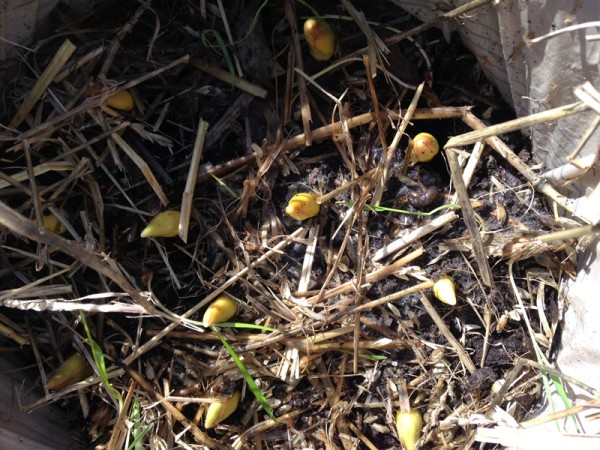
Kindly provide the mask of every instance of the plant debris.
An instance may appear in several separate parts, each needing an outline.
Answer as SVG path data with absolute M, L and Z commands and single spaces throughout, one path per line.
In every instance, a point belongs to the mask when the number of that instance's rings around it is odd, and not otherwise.
M 456 37 L 446 43 L 441 32 L 388 5 L 357 1 L 311 9 L 305 2 L 166 2 L 112 2 L 75 21 L 63 10 L 59 32 L 23 55 L 22 64 L 6 69 L 2 116 L 0 190 L 2 338 L 5 346 L 21 346 L 24 361 L 32 362 L 44 395 L 26 411 L 60 400 L 80 416 L 78 440 L 87 448 L 125 448 L 134 441 L 164 448 L 326 448 L 397 449 L 415 437 L 398 436 L 395 420 L 403 402 L 424 423 L 410 426 L 418 435 L 415 448 L 470 448 L 478 426 L 498 425 L 497 405 L 517 421 L 524 419 L 542 393 L 542 376 L 561 383 L 555 372 L 544 372 L 559 333 L 561 316 L 560 282 L 574 273 L 577 238 L 598 230 L 548 212 L 547 200 L 568 211 L 570 203 L 530 166 L 526 138 L 515 132 L 536 118 L 515 120 Z M 338 44 L 317 60 L 299 30 L 307 17 L 326 17 Z M 95 370 L 86 380 L 49 392 L 47 378 L 75 351 Z M 234 323 L 201 322 L 207 306 L 220 297 L 230 300 Z M 412 138 L 433 135 L 445 150 L 414 158 Z M 432 302 L 438 280 L 451 280 L 453 298 Z M 147 232 L 164 213 L 177 217 L 166 232 Z M 300 200 L 310 199 L 310 212 L 285 213 Z M 205 412 L 234 398 L 226 414 Z

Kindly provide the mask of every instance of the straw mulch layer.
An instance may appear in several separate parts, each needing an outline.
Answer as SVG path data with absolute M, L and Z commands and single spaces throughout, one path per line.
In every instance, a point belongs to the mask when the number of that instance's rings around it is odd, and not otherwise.
M 563 274 L 573 274 L 574 242 L 555 234 L 563 224 L 545 208 L 547 198 L 568 207 L 567 202 L 530 167 L 526 140 L 518 133 L 500 135 L 488 125 L 510 119 L 509 112 L 455 35 L 449 44 L 435 28 L 420 24 L 396 7 L 360 2 L 319 10 L 335 28 L 339 47 L 330 61 L 314 61 L 302 33 L 302 21 L 312 13 L 302 2 L 220 3 L 153 1 L 112 2 L 75 21 L 64 9 L 56 14 L 56 32 L 4 68 L 0 186 L 2 337 L 4 350 L 19 348 L 43 391 L 29 410 L 57 401 L 74 413 L 76 438 L 89 448 L 125 448 L 136 439 L 159 448 L 401 448 L 394 420 L 398 410 L 414 408 L 424 417 L 419 443 L 422 448 L 469 448 L 474 443 L 476 427 L 498 424 L 497 407 L 521 421 L 541 394 L 540 370 L 519 358 L 542 361 L 553 356 L 562 305 L 558 291 Z M 225 293 L 237 302 L 233 322 L 260 325 L 264 328 L 203 327 L 201 321 L 207 305 Z M 47 385 L 51 374 L 73 353 L 82 354 L 95 373 L 78 384 Z M 181 211 L 177 237 L 139 237 L 149 220 L 161 211 Z M 410 162 L 410 139 L 420 132 L 432 133 L 443 148 L 431 162 Z M 312 192 L 321 206 L 317 216 L 299 222 L 284 213 L 291 196 Z M 206 429 L 204 416 L 209 404 L 231 397 L 240 390 L 241 404 L 222 424 Z M 456 285 L 457 305 L 443 304 L 432 295 L 434 283 L 448 275 Z M 133 110 L 124 111 L 107 100 L 125 90 L 133 95 Z M 252 390 L 218 334 L 228 342 L 256 385 Z M 447 139 L 476 131 L 461 142 Z M 44 228 L 44 215 L 58 220 Z

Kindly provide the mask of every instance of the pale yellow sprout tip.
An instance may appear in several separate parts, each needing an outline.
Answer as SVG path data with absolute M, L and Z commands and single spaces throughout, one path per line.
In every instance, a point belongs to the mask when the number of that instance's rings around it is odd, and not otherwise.
M 312 17 L 306 20 L 303 27 L 304 33 L 310 52 L 314 59 L 321 61 L 328 61 L 333 55 L 336 48 L 336 39 L 332 28 L 325 20 Z
M 320 205 L 317 203 L 315 194 L 310 193 L 298 193 L 291 198 L 286 207 L 285 212 L 291 217 L 297 220 L 304 220 L 316 216 L 320 211 Z
M 132 111 L 134 107 L 134 100 L 132 95 L 128 90 L 123 90 L 107 98 L 105 104 L 111 107 L 123 111 Z
M 59 234 L 63 234 L 66 230 L 66 228 L 53 213 L 42 216 L 42 221 L 45 229 L 52 232 Z
M 229 296 L 225 294 L 222 294 L 208 306 L 203 316 L 202 322 L 205 327 L 215 324 L 227 321 L 235 315 L 237 308 L 237 303 Z
M 158 214 L 153 218 L 143 230 L 141 234 L 141 238 L 152 237 L 172 237 L 177 236 L 179 228 L 180 212 L 176 210 L 171 210 L 169 211 L 165 211 Z
M 416 443 L 420 437 L 423 425 L 422 421 L 422 417 L 419 411 L 415 409 L 412 409 L 408 412 L 398 411 L 396 418 L 396 425 L 399 438 L 405 450 L 414 450 Z
M 227 398 L 221 402 L 217 402 L 211 403 L 207 409 L 205 420 L 205 428 L 211 428 L 220 423 L 232 414 L 238 407 L 241 397 L 241 391 L 236 391 L 232 396 Z
M 63 388 L 71 385 L 83 380 L 92 374 L 93 370 L 84 357 L 77 353 L 76 353 L 63 362 L 46 384 L 46 388 L 49 390 L 54 390 Z
M 413 140 L 413 147 L 411 157 L 411 162 L 427 162 L 433 159 L 439 151 L 439 145 L 437 139 L 433 135 L 423 132 L 416 135 Z
M 435 297 L 442 302 L 452 306 L 456 305 L 457 301 L 456 293 L 456 289 L 454 281 L 448 276 L 444 276 L 434 283 L 433 288 L 433 292 Z

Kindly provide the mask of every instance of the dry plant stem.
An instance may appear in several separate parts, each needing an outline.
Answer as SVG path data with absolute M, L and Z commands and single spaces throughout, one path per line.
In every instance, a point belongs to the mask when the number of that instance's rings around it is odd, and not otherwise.
M 485 144 L 481 142 L 475 143 L 475 145 L 470 155 L 466 165 L 463 172 L 462 176 L 465 186 L 468 187 L 476 170 L 478 164 L 485 148 Z M 453 197 L 453 203 L 456 203 L 458 199 L 457 192 Z
M 450 138 L 443 148 L 449 148 L 465 146 L 490 137 L 523 129 L 529 127 L 538 123 L 555 121 L 561 118 L 584 111 L 590 107 L 582 102 L 577 102 L 571 104 L 512 120 L 499 124 L 478 129 L 474 131 Z
M 422 226 L 397 239 L 386 246 L 376 251 L 373 257 L 373 261 L 377 262 L 388 256 L 393 254 L 422 238 L 452 222 L 458 218 L 458 215 L 454 212 L 449 212 L 434 219 Z
M 296 417 L 306 412 L 309 409 L 302 409 L 300 410 L 296 410 L 278 417 L 276 422 L 270 419 L 257 423 L 240 434 L 233 443 L 233 448 L 238 450 L 244 448 L 244 444 L 254 436 L 280 426 L 283 424 L 289 424 L 290 428 L 292 428 Z
M 419 248 L 395 262 L 380 269 L 374 271 L 364 276 L 363 283 L 371 283 L 376 282 L 388 276 L 393 274 L 402 267 L 421 256 L 424 252 L 424 248 Z M 356 280 L 353 279 L 341 285 L 324 292 L 320 295 L 316 295 L 311 297 L 306 300 L 309 304 L 313 304 L 353 291 L 356 287 Z M 302 293 L 299 293 L 295 296 L 301 296 Z
M 586 103 L 589 107 L 595 110 L 598 115 L 600 115 L 600 94 L 593 86 L 588 80 L 582 85 L 577 87 L 574 91 L 575 95 L 581 100 Z
M 357 10 L 349 0 L 342 0 L 343 7 L 348 13 L 354 22 L 359 28 L 367 40 L 367 47 L 363 54 L 363 58 L 366 58 L 366 62 L 368 62 L 367 70 L 369 73 L 367 74 L 368 78 L 373 78 L 373 75 L 376 74 L 378 64 L 382 67 L 386 67 L 386 62 L 381 54 L 385 53 L 389 53 L 390 51 L 381 39 L 371 28 L 363 12 Z
M 286 78 L 284 104 L 284 108 L 282 120 L 282 124 L 288 124 L 291 120 L 292 109 L 293 93 L 294 79 L 295 69 L 294 71 L 295 63 L 295 53 L 291 51 L 288 51 L 288 55 L 286 73 Z
M 135 79 L 116 87 L 110 88 L 105 90 L 102 95 L 88 99 L 80 105 L 69 110 L 17 136 L 13 140 L 20 141 L 31 138 L 50 130 L 55 131 L 60 125 L 85 112 L 91 108 L 98 107 L 104 103 L 107 98 L 117 93 L 131 88 L 182 64 L 187 64 L 189 60 L 189 55 L 185 55 L 162 67 L 147 73 Z
M 44 226 L 42 218 L 42 208 L 40 202 L 40 197 L 36 181 L 33 172 L 33 165 L 31 157 L 31 151 L 28 142 L 24 140 L 23 146 L 26 162 L 31 194 L 32 195 L 31 200 L 33 204 L 35 216 L 35 220 L 41 233 L 44 231 Z M 42 257 L 42 247 L 38 241 L 36 268 L 38 271 L 44 263 L 47 256 Z
M 346 310 L 344 310 L 337 312 L 326 319 L 326 323 L 334 323 L 347 315 L 369 310 L 379 307 L 408 295 L 414 294 L 433 287 L 433 281 L 426 281 L 398 292 L 389 295 Z
M 25 100 L 9 124 L 9 127 L 14 128 L 18 127 L 27 116 L 32 109 L 62 68 L 66 62 L 72 55 L 76 48 L 69 40 L 65 40 L 54 56 L 51 61 L 33 87 L 26 97 Z
M 597 435 L 583 434 L 564 434 L 556 431 L 524 429 L 506 426 L 497 426 L 493 428 L 487 428 L 479 426 L 476 430 L 475 440 L 481 443 L 500 444 L 502 448 L 542 448 L 563 449 L 594 450 L 600 447 L 600 439 Z M 469 445 L 467 448 L 475 448 Z
M 76 259 L 79 263 L 83 264 L 95 270 L 100 274 L 112 280 L 118 285 L 136 302 L 143 306 L 149 314 L 154 311 L 154 306 L 142 295 L 138 291 L 118 269 L 117 271 L 115 262 L 105 254 L 101 259 L 96 253 L 87 250 L 79 244 L 61 237 L 45 230 L 39 230 L 37 226 L 31 221 L 4 204 L 0 201 L 0 225 L 6 227 L 13 233 L 43 244 L 54 247 Z
M 585 225 L 573 228 L 551 233 L 543 234 L 535 238 L 534 241 L 545 242 L 553 242 L 562 240 L 573 239 L 599 232 L 600 232 L 600 223 L 595 225 Z
M 200 118 L 195 142 L 185 187 L 182 197 L 182 201 L 180 213 L 180 220 L 178 234 L 183 241 L 187 244 L 189 225 L 193 202 L 194 192 L 198 171 L 198 167 L 202 158 L 204 147 L 204 142 L 208 131 L 209 123 Z
M 458 357 L 469 373 L 475 373 L 476 368 L 470 357 L 459 342 L 453 335 L 435 309 L 425 294 L 421 293 L 420 299 L 425 309 L 453 349 L 456 351 Z
M 348 426 L 359 439 L 371 450 L 379 450 L 379 448 L 372 442 L 362 433 L 358 427 L 351 422 L 348 422 Z
M 203 60 L 197 58 L 193 58 L 189 61 L 191 66 L 216 78 L 230 85 L 253 96 L 263 98 L 263 99 L 267 97 L 268 93 L 265 89 L 244 79 L 234 76 L 229 72 L 223 69 L 214 66 Z
M 217 0 L 217 2 L 220 14 L 224 27 L 229 43 L 232 49 L 234 49 L 235 45 L 227 17 L 227 14 L 223 4 L 222 0 Z M 232 53 L 233 59 L 235 63 L 237 71 L 239 77 L 243 77 L 244 75 L 243 71 L 236 53 L 234 50 Z
M 111 138 L 129 157 L 140 170 L 144 176 L 159 199 L 162 205 L 165 206 L 169 204 L 169 200 L 163 190 L 161 186 L 148 165 L 130 146 L 123 138 L 117 134 L 112 134 Z
M 213 175 L 219 177 L 245 166 L 255 163 L 257 156 L 256 152 L 230 161 L 224 164 L 209 168 L 198 175 L 198 182 L 204 182 L 212 179 Z M 462 118 L 472 107 L 441 107 L 439 108 L 431 108 L 417 109 L 413 115 L 414 120 Z M 334 136 L 343 132 L 344 128 L 344 123 L 340 121 L 321 127 L 311 131 L 312 138 L 316 141 L 334 137 Z M 345 121 L 348 130 L 364 125 L 372 123 L 376 115 L 372 112 L 368 112 L 355 117 L 349 118 Z M 306 138 L 304 134 L 300 134 L 291 138 L 284 142 L 282 151 L 289 151 L 305 145 Z M 387 111 L 381 114 L 382 119 L 386 121 L 393 120 L 399 120 L 406 114 L 406 110 L 397 112 L 391 111 Z M 209 141 L 206 146 L 211 146 Z
M 378 169 L 374 168 L 356 178 L 333 190 L 326 194 L 320 196 L 315 200 L 319 204 L 323 204 L 340 194 L 346 191 L 355 185 L 374 175 Z
M 297 19 L 294 4 L 291 0 L 285 0 L 284 5 L 285 15 L 291 30 L 292 37 L 291 50 L 295 52 L 295 58 L 296 66 L 304 73 L 304 68 L 297 23 Z M 308 146 L 312 145 L 312 139 L 310 125 L 312 120 L 307 88 L 306 80 L 300 76 L 297 80 L 299 99 L 300 99 L 304 136 L 304 145 Z
M 500 155 L 540 192 L 546 195 L 563 208 L 572 213 L 573 211 L 572 201 L 561 194 L 548 183 L 541 181 L 537 174 L 512 151 L 502 140 L 495 136 L 485 138 L 486 143 L 496 151 Z M 461 119 L 469 126 L 475 130 L 482 130 L 487 127 L 482 121 L 469 111 Z M 445 147 L 450 147 L 447 143 Z
M 111 437 L 107 445 L 107 450 L 118 449 L 122 449 L 127 433 L 128 428 L 126 422 L 130 404 L 135 391 L 136 383 L 132 382 L 128 390 L 116 422 L 111 433 Z
M 248 107 L 254 97 L 246 93 L 241 93 L 216 123 L 212 125 L 206 139 L 205 147 L 210 148 L 215 144 L 220 141 L 225 133 L 229 131 L 233 123 L 237 120 L 240 115 L 241 111 Z M 186 162 L 185 163 L 175 168 L 176 169 L 187 166 L 190 163 Z
M 367 55 L 363 55 L 363 64 L 365 67 L 367 74 L 367 80 L 370 94 L 375 113 L 375 122 L 376 122 L 383 153 L 387 157 L 389 152 L 385 135 L 385 129 L 383 125 L 382 115 L 380 113 L 379 103 L 373 79 L 373 74 L 369 62 L 369 58 Z M 385 173 L 385 165 L 379 165 L 377 168 L 377 174 L 374 176 L 379 179 L 371 202 L 371 206 L 378 206 L 387 180 L 384 175 Z
M 222 444 L 217 441 L 212 439 L 201 430 L 192 422 L 178 409 L 165 399 L 165 397 L 158 393 L 154 388 L 143 376 L 133 369 L 131 367 L 125 366 L 125 371 L 132 379 L 136 383 L 154 399 L 159 402 L 165 409 L 171 415 L 185 427 L 189 429 L 198 442 L 203 444 L 212 449 L 229 449 L 230 447 Z
M 578 167 L 588 169 L 587 167 L 580 165 L 579 160 L 575 159 L 583 147 L 587 142 L 596 130 L 600 125 L 600 115 L 597 115 L 581 137 L 573 151 L 568 155 L 566 159 Z M 598 160 L 598 154 L 595 154 L 594 161 Z
M 63 162 L 51 162 L 43 163 L 33 167 L 32 173 L 34 177 L 36 177 L 51 171 L 72 171 L 76 166 L 70 162 L 65 161 Z M 20 189 L 24 192 L 23 188 L 27 190 L 27 192 L 32 192 L 20 183 L 29 179 L 30 179 L 28 170 L 26 170 L 10 175 L 2 174 L 3 179 L 0 183 L 0 190 L 7 188 L 11 185 Z
M 600 398 L 593 399 L 594 400 L 559 411 L 549 414 L 537 417 L 520 423 L 520 427 L 527 429 L 547 423 L 553 422 L 588 410 L 592 408 L 596 409 L 600 409 Z
M 62 71 L 54 78 L 54 82 L 60 82 L 73 72 L 79 69 L 102 54 L 105 50 L 104 44 L 100 46 L 80 57 L 76 60 L 75 64 L 69 64 L 69 66 Z
M 0 301 L 1 306 L 22 310 L 45 311 L 83 311 L 93 313 L 120 313 L 129 314 L 146 315 L 147 311 L 143 306 L 134 304 L 114 303 L 99 305 L 91 303 L 76 303 L 65 299 L 41 300 L 25 300 L 10 298 Z
M 479 233 L 478 226 L 464 181 L 462 172 L 458 163 L 457 155 L 455 151 L 450 148 L 446 153 L 453 183 L 458 197 L 458 202 L 460 206 L 464 220 L 470 235 L 475 256 L 481 275 L 483 283 L 490 288 L 494 286 L 494 282 L 493 277 L 481 238 Z
M 391 148 L 393 149 L 388 156 L 386 154 L 386 181 L 388 177 L 388 173 L 392 163 L 393 157 L 393 153 L 397 148 L 404 133 L 411 120 L 416 108 L 424 87 L 424 81 L 417 88 L 410 104 L 393 141 Z M 406 153 L 401 169 L 401 174 L 406 175 L 408 171 L 408 167 L 410 163 L 412 146 L 412 138 Z
M 72 148 L 65 147 L 67 149 L 60 153 L 48 162 L 41 165 L 52 164 L 70 164 L 68 163 L 64 163 L 56 162 L 56 160 L 65 158 L 72 155 L 85 148 L 91 147 L 93 143 L 99 142 L 115 134 L 128 127 L 129 127 L 130 123 L 129 121 L 121 121 L 118 125 L 99 134 L 88 140 L 85 140 L 83 143 Z
M 124 39 L 126 35 L 130 33 L 141 17 L 144 12 L 150 7 L 150 3 L 141 2 L 135 13 L 131 17 L 119 30 L 115 35 L 110 44 L 105 60 L 99 73 L 99 77 L 105 77 L 109 70 L 120 47 L 120 42 Z
M 308 289 L 309 284 L 312 271 L 312 267 L 317 247 L 319 236 L 318 232 L 320 227 L 318 223 L 313 223 L 309 231 L 308 242 L 306 249 L 300 278 L 298 286 L 298 291 L 304 291 Z
M 20 335 L 14 330 L 8 326 L 0 322 L 0 335 L 2 335 L 9 339 L 13 340 L 16 343 L 21 346 L 30 345 L 29 339 L 25 338 Z

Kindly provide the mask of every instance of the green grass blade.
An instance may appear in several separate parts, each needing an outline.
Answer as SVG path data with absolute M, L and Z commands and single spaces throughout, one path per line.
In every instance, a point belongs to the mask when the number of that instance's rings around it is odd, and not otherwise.
M 369 352 L 365 353 L 360 353 L 358 354 L 359 358 L 377 361 L 387 360 L 388 358 L 387 356 L 383 355 L 376 355 Z M 354 355 L 354 352 L 353 352 L 349 350 L 342 350 L 342 353 L 345 353 L 350 355 Z
M 91 332 L 87 323 L 84 312 L 80 312 L 80 318 L 86 333 L 86 338 L 85 342 L 90 346 L 94 360 L 98 370 L 102 383 L 106 389 L 118 402 L 121 409 L 123 402 L 122 397 L 118 391 L 111 385 L 107 374 L 105 361 L 102 349 L 92 337 Z
M 258 387 L 249 373 L 247 369 L 235 351 L 214 326 L 210 326 L 212 330 L 227 350 L 242 374 L 249 388 L 272 420 L 277 421 L 269 404 L 266 398 L 262 392 Z
M 240 201 L 240 196 L 232 189 L 225 183 L 219 178 L 213 174 L 210 175 L 232 196 L 236 199 Z

